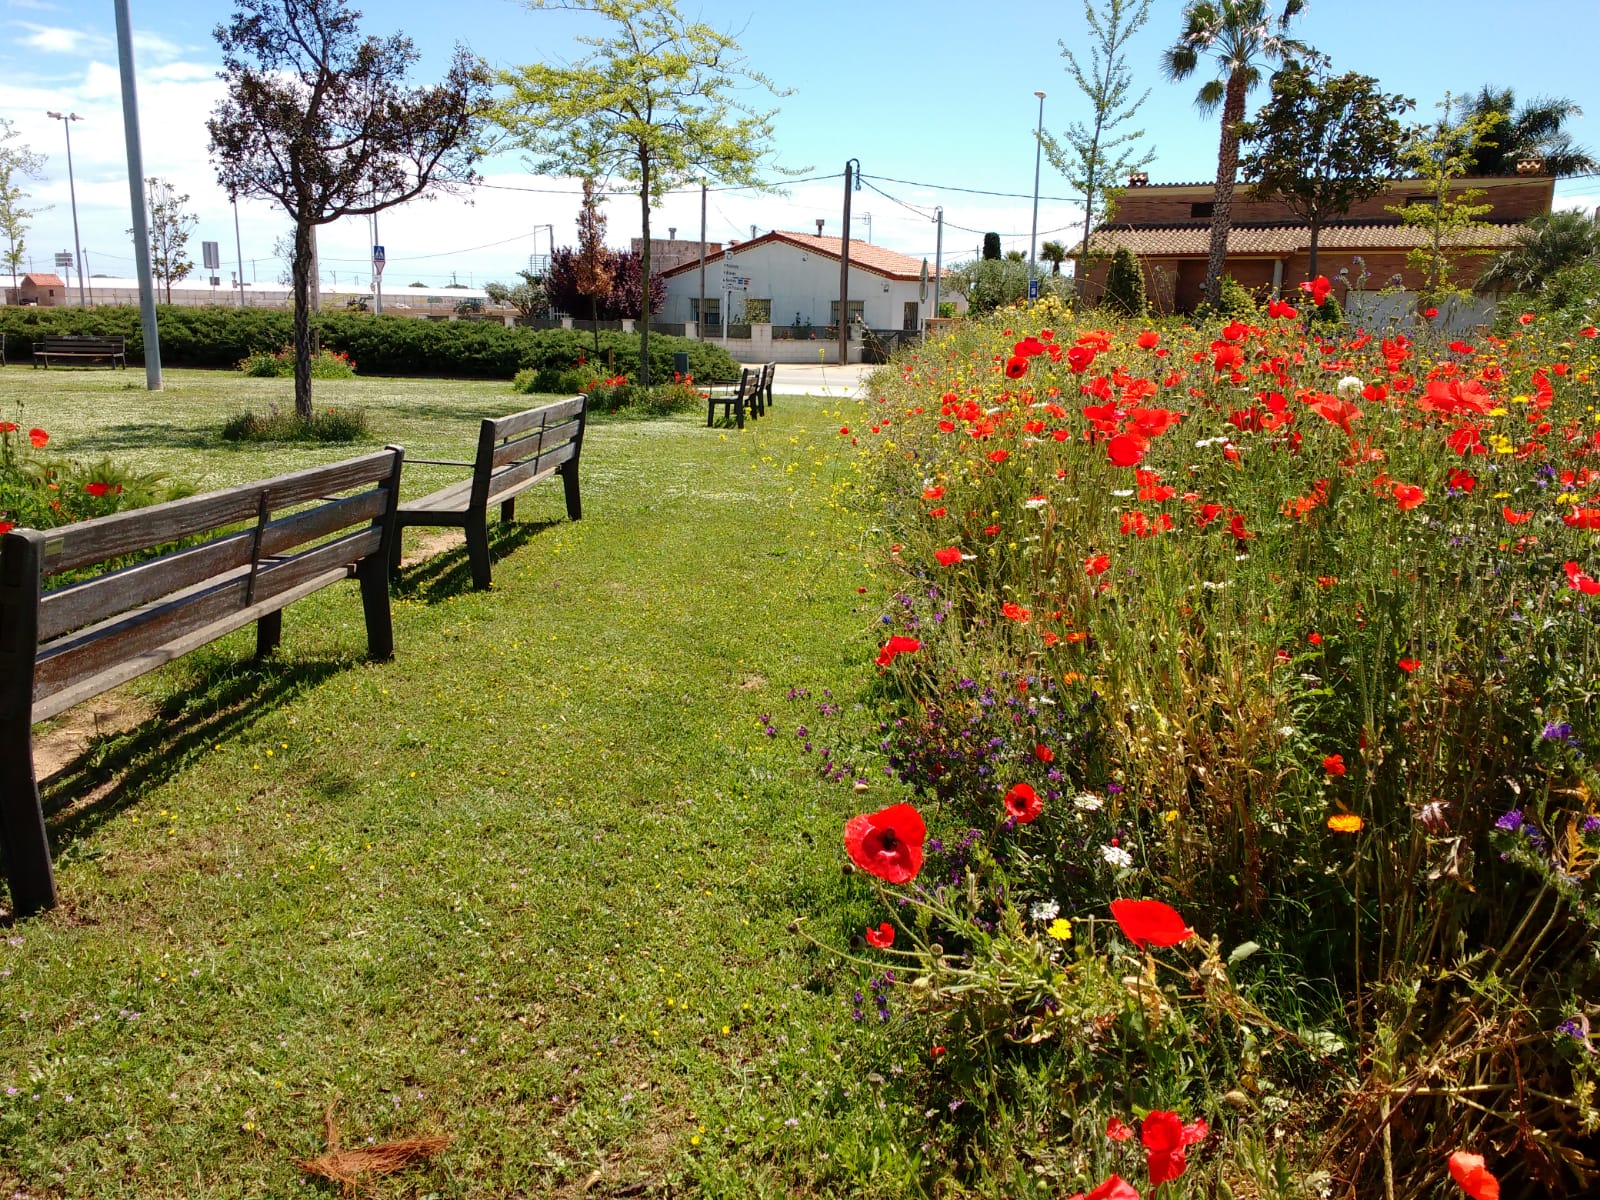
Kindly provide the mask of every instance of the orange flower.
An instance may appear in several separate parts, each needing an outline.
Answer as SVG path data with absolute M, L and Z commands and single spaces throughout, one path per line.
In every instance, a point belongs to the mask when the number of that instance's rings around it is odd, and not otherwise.
M 1483 1156 L 1462 1150 L 1451 1153 L 1448 1166 L 1450 1173 L 1455 1181 L 1472 1200 L 1499 1200 L 1500 1192 L 1498 1180 L 1486 1167 Z
M 29 436 L 31 445 L 35 448 L 42 448 L 50 441 L 50 436 L 45 430 L 38 428 L 30 429 Z
M 1330 831 L 1338 833 L 1359 833 L 1365 824 L 1359 815 L 1351 813 L 1335 813 L 1327 818 L 1326 825 Z

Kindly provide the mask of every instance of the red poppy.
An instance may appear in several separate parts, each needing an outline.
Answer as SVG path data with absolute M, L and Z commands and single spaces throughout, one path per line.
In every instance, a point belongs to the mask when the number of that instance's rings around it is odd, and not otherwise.
M 1475 488 L 1477 481 L 1476 477 L 1464 469 L 1454 468 L 1448 472 L 1447 481 L 1450 488 L 1463 493 L 1469 493 Z
M 1333 754 L 1324 757 L 1322 765 L 1325 773 L 1330 776 L 1342 776 L 1346 774 L 1346 768 L 1341 754 Z
M 1113 1174 L 1102 1183 L 1086 1195 L 1075 1192 L 1068 1200 L 1140 1200 L 1139 1193 L 1118 1175 Z
M 0 521 L 0 535 L 3 535 L 11 530 L 15 527 L 12 522 L 4 521 Z
M 1531 324 L 1535 318 L 1534 313 L 1528 312 L 1519 315 L 1518 319 L 1519 323 L 1525 326 Z
M 1108 1121 L 1106 1129 L 1106 1135 L 1108 1139 L 1119 1142 L 1131 1139 L 1134 1131 L 1117 1116 L 1112 1116 Z
M 1086 557 L 1084 565 L 1086 574 L 1092 577 L 1100 575 L 1110 568 L 1110 560 L 1108 555 L 1102 554 Z
M 1421 505 L 1425 499 L 1425 490 L 1418 486 L 1396 483 L 1390 489 L 1396 501 L 1399 511 L 1409 511 Z
M 1027 359 L 1017 356 L 1012 356 L 1006 360 L 1004 371 L 1007 378 L 1015 380 L 1023 378 L 1026 374 L 1028 369 Z
M 1088 345 L 1078 344 L 1069 348 L 1066 352 L 1066 360 L 1070 370 L 1081 375 L 1094 362 L 1096 355 L 1096 349 Z
M 945 490 L 942 486 L 930 486 L 923 491 L 922 496 L 923 500 L 936 501 L 943 498 Z
M 1286 319 L 1293 320 L 1298 318 L 1298 312 L 1291 304 L 1282 300 L 1275 299 L 1268 302 L 1267 314 L 1270 319 Z
M 15 423 L 7 421 L 0 421 L 0 435 L 6 434 L 17 431 L 19 427 Z
M 928 516 L 933 519 L 943 518 L 947 513 L 947 510 L 943 505 L 929 510 Z
M 1002 449 L 997 449 L 989 453 L 987 457 L 989 461 L 998 464 L 1004 462 L 1009 456 L 1009 451 Z
M 867 927 L 864 933 L 865 938 L 868 944 L 875 948 L 883 949 L 891 947 L 895 938 L 895 929 L 889 922 L 883 922 L 877 928 Z
M 1308 637 L 1308 642 L 1313 645 L 1321 645 L 1324 639 L 1320 633 L 1312 632 Z
M 1055 754 L 1051 748 L 1042 744 L 1036 744 L 1033 750 L 1034 757 L 1040 762 L 1048 764 L 1054 760 Z
M 1239 542 L 1254 538 L 1255 534 L 1247 530 L 1245 526 L 1245 518 L 1243 514 L 1233 514 L 1229 522 L 1229 532 Z
M 1429 307 L 1423 310 L 1422 315 L 1427 319 L 1432 319 L 1437 317 L 1439 310 L 1435 307 Z
M 1401 671 L 1409 674 L 1414 672 L 1422 665 L 1420 660 L 1412 658 L 1402 658 L 1398 660 L 1397 665 Z
M 1136 344 L 1142 349 L 1154 349 L 1160 342 L 1161 336 L 1158 332 L 1151 330 L 1144 330 L 1139 333 L 1136 339 Z
M 920 814 L 911 804 L 899 803 L 874 813 L 858 815 L 849 819 L 844 826 L 843 839 L 847 854 L 860 869 L 892 884 L 904 884 L 917 875 L 922 864 L 926 826 Z
M 1111 438 L 1107 444 L 1108 457 L 1113 464 L 1120 467 L 1133 467 L 1142 461 L 1148 445 L 1146 439 L 1133 435 L 1122 433 Z
M 1299 289 L 1310 294 L 1312 302 L 1315 306 L 1319 307 L 1325 302 L 1332 290 L 1332 284 L 1325 276 L 1319 275 L 1313 280 L 1299 284 Z
M 1137 946 L 1145 948 L 1147 944 L 1165 947 L 1181 943 L 1193 935 L 1193 930 L 1187 927 L 1180 915 L 1168 905 L 1158 900 L 1118 899 L 1110 902 L 1110 909 L 1124 935 Z
M 50 436 L 45 430 L 38 428 L 30 429 L 29 436 L 31 445 L 35 448 L 42 448 L 49 442 Z
M 1455 353 L 1470 355 L 1475 352 L 1475 348 L 1471 345 L 1456 339 L 1448 344 L 1448 349 Z
M 1562 521 L 1569 526 L 1577 529 L 1600 530 L 1600 508 L 1574 508 L 1573 513 L 1563 516 Z
M 1020 824 L 1029 824 L 1042 812 L 1042 801 L 1032 786 L 1026 783 L 1017 783 L 1011 787 L 1004 797 L 1004 805 L 1008 816 Z
M 1455 1181 L 1472 1200 L 1499 1200 L 1500 1190 L 1497 1178 L 1486 1168 L 1483 1156 L 1462 1150 L 1451 1153 L 1448 1165 L 1451 1176 Z
M 103 482 L 96 481 L 85 484 L 85 492 L 91 496 L 97 498 L 104 497 L 110 490 L 109 485 Z
M 1595 595 L 1600 594 L 1600 581 L 1596 580 L 1580 569 L 1576 561 L 1564 563 L 1564 568 L 1570 589 L 1577 590 L 1586 595 Z
M 878 666 L 887 666 L 899 655 L 905 653 L 912 653 L 921 650 L 921 643 L 916 639 L 897 635 L 891 637 L 881 650 L 875 661 Z
M 942 566 L 953 566 L 961 561 L 961 551 L 955 547 L 941 548 L 935 552 L 935 558 Z
M 1533 517 L 1533 512 L 1518 512 L 1507 506 L 1502 506 L 1502 518 L 1509 524 L 1515 525 L 1525 523 Z
M 1008 601 L 1002 604 L 1002 615 L 1008 619 L 1022 623 L 1028 622 L 1031 618 L 1030 611 L 1012 602 Z
M 1148 1114 L 1141 1124 L 1140 1139 L 1146 1150 L 1150 1183 L 1154 1186 L 1179 1178 L 1186 1168 L 1186 1143 L 1181 1118 L 1174 1112 L 1155 1111 Z
M 985 527 L 983 531 L 985 535 L 992 537 L 998 535 L 1001 527 L 998 525 L 990 525 Z

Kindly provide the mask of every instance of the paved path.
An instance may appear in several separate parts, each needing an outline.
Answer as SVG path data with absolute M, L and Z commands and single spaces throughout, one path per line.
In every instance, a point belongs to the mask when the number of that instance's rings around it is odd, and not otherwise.
M 866 364 L 849 364 L 845 366 L 777 363 L 773 390 L 775 395 L 796 395 L 853 398 L 860 396 L 862 383 L 878 366 Z

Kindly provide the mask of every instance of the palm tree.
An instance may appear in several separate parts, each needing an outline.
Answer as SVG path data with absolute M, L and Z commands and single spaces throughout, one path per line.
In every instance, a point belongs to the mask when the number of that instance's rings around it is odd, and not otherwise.
M 1283 0 L 1282 11 L 1273 19 L 1266 0 L 1189 0 L 1183 12 L 1184 28 L 1176 43 L 1162 54 L 1166 77 L 1175 82 L 1186 79 L 1198 68 L 1203 56 L 1214 60 L 1218 76 L 1201 87 L 1196 104 L 1206 114 L 1221 106 L 1222 118 L 1205 290 L 1205 301 L 1213 307 L 1219 303 L 1239 153 L 1239 126 L 1245 119 L 1247 94 L 1260 81 L 1263 64 L 1282 64 L 1315 54 L 1303 42 L 1285 36 L 1289 22 L 1304 9 L 1307 0 Z
M 1483 85 L 1464 107 L 1467 118 L 1498 114 L 1501 120 L 1478 145 L 1469 174 L 1481 176 L 1517 175 L 1520 161 L 1539 160 L 1545 173 L 1560 177 L 1600 171 L 1600 164 L 1586 149 L 1576 145 L 1563 127 L 1568 119 L 1583 115 L 1580 106 L 1564 98 L 1538 97 L 1517 106 L 1513 89 Z
M 1481 293 L 1507 288 L 1516 292 L 1528 293 L 1540 291 L 1548 279 L 1561 269 L 1600 255 L 1600 229 L 1586 214 L 1575 211 L 1562 211 L 1534 217 L 1516 231 L 1516 246 L 1497 256 L 1475 282 L 1475 289 Z
M 1039 258 L 1051 264 L 1053 275 L 1059 275 L 1061 267 L 1067 256 L 1066 246 L 1057 241 L 1047 241 L 1041 245 L 1038 254 Z

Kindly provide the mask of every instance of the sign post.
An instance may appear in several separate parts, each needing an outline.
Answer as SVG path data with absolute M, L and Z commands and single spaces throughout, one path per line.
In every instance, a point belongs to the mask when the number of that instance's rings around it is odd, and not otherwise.
M 374 244 L 372 248 L 372 284 L 374 295 L 375 314 L 382 314 L 382 301 L 381 280 L 386 262 L 386 249 L 384 245 Z

